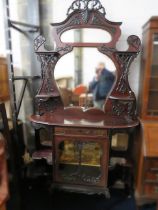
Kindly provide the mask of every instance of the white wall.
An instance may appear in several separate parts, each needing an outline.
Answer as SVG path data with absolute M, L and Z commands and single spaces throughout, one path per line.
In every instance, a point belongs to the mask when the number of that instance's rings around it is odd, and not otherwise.
M 0 56 L 5 56 L 6 55 L 5 48 L 5 37 L 4 32 L 5 34 L 4 30 L 4 26 L 3 15 L 3 3 L 4 2 L 0 1 L 0 31 L 1 29 L 0 38 Z
M 128 36 L 133 34 L 138 35 L 141 39 L 142 33 L 142 27 L 147 20 L 152 16 L 158 16 L 158 0 L 125 0 L 118 0 L 120 1 L 112 0 L 100 0 L 103 5 L 105 8 L 107 13 L 106 18 L 112 21 L 116 21 L 123 22 L 122 27 L 121 25 L 122 33 L 122 34 L 119 45 L 121 48 L 126 49 L 127 45 L 126 41 Z M 66 16 L 67 9 L 71 4 L 74 0 L 70 0 L 62 1 L 62 3 L 59 3 L 59 0 L 54 0 L 53 3 L 54 4 L 53 8 L 53 22 L 58 22 L 63 21 Z M 136 94 L 137 96 L 138 92 L 139 78 L 140 61 L 140 57 L 139 56 L 132 65 L 131 68 L 131 72 L 129 76 L 130 83 L 132 88 Z

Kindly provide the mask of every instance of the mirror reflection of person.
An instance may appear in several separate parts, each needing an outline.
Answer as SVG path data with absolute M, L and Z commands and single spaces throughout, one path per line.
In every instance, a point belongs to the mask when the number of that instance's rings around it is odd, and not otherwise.
M 93 99 L 94 107 L 101 109 L 102 109 L 106 98 L 108 94 L 111 89 L 114 82 L 115 77 L 114 74 L 107 69 L 105 68 L 105 64 L 102 62 L 100 62 L 97 67 L 96 70 L 96 74 L 92 81 L 90 82 L 89 87 L 89 91 L 93 93 Z

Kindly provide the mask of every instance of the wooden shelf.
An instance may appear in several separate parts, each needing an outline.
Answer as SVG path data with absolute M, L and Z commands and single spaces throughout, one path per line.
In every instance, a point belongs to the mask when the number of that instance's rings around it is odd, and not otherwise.
M 79 166 L 79 163 L 77 162 L 71 162 L 62 161 L 58 163 L 60 164 L 58 165 L 62 164 L 65 165 L 72 165 Z M 81 163 L 81 166 L 92 167 L 101 167 L 101 165 L 99 164 L 85 163 Z

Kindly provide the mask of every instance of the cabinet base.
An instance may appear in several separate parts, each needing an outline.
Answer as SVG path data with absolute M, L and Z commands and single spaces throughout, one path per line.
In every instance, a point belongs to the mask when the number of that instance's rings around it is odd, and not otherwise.
M 104 195 L 106 197 L 104 198 L 110 199 L 110 193 L 108 188 L 97 187 L 91 186 L 82 186 L 76 185 L 64 184 L 54 183 L 56 184 L 52 184 L 52 190 L 58 189 L 61 190 L 71 192 L 86 194 L 91 195 L 96 194 L 100 195 Z

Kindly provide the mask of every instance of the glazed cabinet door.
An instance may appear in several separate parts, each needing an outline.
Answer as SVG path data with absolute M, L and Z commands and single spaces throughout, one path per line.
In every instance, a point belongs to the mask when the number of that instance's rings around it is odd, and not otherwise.
M 98 139 L 90 137 L 66 136 L 61 136 L 57 135 L 59 136 L 55 136 L 55 150 L 56 154 L 55 167 L 55 182 L 60 183 L 70 184 L 89 185 L 105 187 L 107 186 L 108 171 L 109 153 L 109 144 L 108 139 L 102 138 L 98 138 Z
M 151 48 L 151 52 L 150 57 L 151 55 L 149 62 L 149 72 L 148 76 L 147 81 L 149 81 L 149 85 L 147 94 L 148 98 L 146 106 L 146 115 L 148 115 L 150 117 L 158 117 L 158 99 L 157 101 L 158 93 L 158 55 L 158 31 L 156 34 L 156 32 L 152 34 Z

